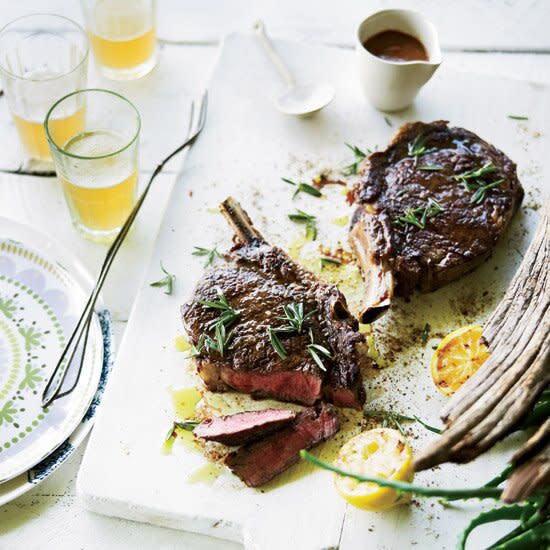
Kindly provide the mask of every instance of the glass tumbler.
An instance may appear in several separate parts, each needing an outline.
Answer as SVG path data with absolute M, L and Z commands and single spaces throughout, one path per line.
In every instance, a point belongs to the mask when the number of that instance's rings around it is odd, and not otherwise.
M 100 71 L 108 78 L 116 80 L 128 80 L 138 78 L 150 72 L 156 64 L 156 43 L 155 0 L 81 0 L 87 29 L 95 58 Z
M 76 23 L 64 17 L 55 15 L 37 14 L 22 17 L 13 21 L 0 30 L 0 75 L 9 106 L 24 149 L 30 158 L 50 161 L 50 154 L 43 124 L 45 116 L 52 104 L 62 96 L 86 86 L 88 50 L 88 41 L 84 30 Z M 68 136 L 82 129 L 83 125 L 85 107 L 83 103 L 71 102 L 70 109 L 57 111 L 56 118 L 51 120 L 51 125 L 56 126 L 58 136 Z
M 45 128 L 57 174 L 62 185 L 73 223 L 79 232 L 88 239 L 100 242 L 111 242 L 126 220 L 134 205 L 136 199 L 138 179 L 138 148 L 141 123 L 139 113 L 132 103 L 117 93 L 101 89 L 86 89 L 69 94 L 55 103 L 46 116 Z M 86 115 L 83 128 L 68 138 L 54 123 L 59 113 L 71 108 L 78 103 L 86 103 Z

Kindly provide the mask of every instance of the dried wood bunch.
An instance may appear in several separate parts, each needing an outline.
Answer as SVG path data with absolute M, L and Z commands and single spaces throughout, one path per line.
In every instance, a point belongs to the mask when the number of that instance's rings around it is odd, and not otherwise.
M 446 426 L 440 437 L 419 455 L 415 463 L 416 470 L 423 470 L 448 461 L 462 463 L 471 461 L 518 428 L 532 409 L 542 392 L 550 383 L 550 201 L 547 200 L 534 238 L 505 296 L 487 322 L 482 334 L 492 354 L 479 370 L 453 397 L 440 415 Z M 510 478 L 503 499 L 511 501 L 531 493 L 537 487 L 548 485 L 550 474 L 550 422 L 546 422 L 514 459 L 514 464 L 521 464 Z
M 501 498 L 506 502 L 512 503 L 524 500 L 539 488 L 550 486 L 550 419 L 547 419 L 543 424 L 519 451 L 515 453 L 510 462 L 514 468 L 510 475 Z

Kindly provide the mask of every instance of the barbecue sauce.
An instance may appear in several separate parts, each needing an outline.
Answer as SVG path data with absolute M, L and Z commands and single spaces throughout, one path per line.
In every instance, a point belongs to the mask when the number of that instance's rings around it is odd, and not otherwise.
M 366 49 L 375 56 L 385 60 L 395 62 L 428 61 L 428 55 L 424 46 L 418 39 L 411 35 L 395 30 L 385 30 L 367 39 L 363 44 Z

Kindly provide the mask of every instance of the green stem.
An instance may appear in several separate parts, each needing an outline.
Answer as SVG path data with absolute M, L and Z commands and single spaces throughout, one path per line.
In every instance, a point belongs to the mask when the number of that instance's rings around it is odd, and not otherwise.
M 507 520 L 520 519 L 526 507 L 523 505 L 513 505 L 509 506 L 501 507 L 482 512 L 477 516 L 471 520 L 462 533 L 457 544 L 457 550 L 465 550 L 467 539 L 474 529 L 484 524 L 494 522 L 492 521 Z
M 512 465 L 508 464 L 503 471 L 498 474 L 488 482 L 484 484 L 484 487 L 496 487 L 508 478 L 508 476 L 513 467 Z M 441 502 L 441 504 L 445 505 L 445 501 L 447 502 L 455 500 L 459 500 L 455 497 L 450 497 L 452 498 L 448 498 Z
M 331 471 L 339 475 L 352 478 L 360 482 L 367 482 L 374 483 L 380 486 L 395 489 L 401 492 L 418 494 L 419 496 L 434 497 L 453 497 L 465 499 L 472 498 L 491 498 L 496 499 L 500 498 L 502 491 L 501 489 L 489 487 L 483 487 L 468 489 L 443 489 L 435 487 L 427 487 L 415 485 L 405 482 L 360 475 L 345 471 L 321 460 L 304 450 L 301 450 L 300 456 L 315 465 L 323 469 Z
M 543 548 L 547 548 L 550 544 L 550 520 L 547 521 L 538 525 L 519 534 L 513 538 L 507 540 L 495 546 L 490 547 L 491 550 L 519 550 Z

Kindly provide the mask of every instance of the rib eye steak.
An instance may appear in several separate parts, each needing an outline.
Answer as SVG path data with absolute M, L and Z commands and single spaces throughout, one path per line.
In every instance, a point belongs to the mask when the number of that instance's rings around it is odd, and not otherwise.
M 356 208 L 350 228 L 350 241 L 359 261 L 366 284 L 366 295 L 360 322 L 370 322 L 387 309 L 394 294 L 407 298 L 415 290 L 432 291 L 470 271 L 487 259 L 522 201 L 523 190 L 516 174 L 516 166 L 506 155 L 470 131 L 456 127 L 449 127 L 445 120 L 429 123 L 418 122 L 406 124 L 400 128 L 385 151 L 372 153 L 364 163 L 361 179 L 355 189 Z
M 331 405 L 324 404 L 319 408 L 307 408 L 298 414 L 293 423 L 262 439 L 245 445 L 227 455 L 224 462 L 231 470 L 236 475 L 250 487 L 258 487 L 268 482 L 291 466 L 299 461 L 299 454 L 302 449 L 310 449 L 320 443 L 329 439 L 339 430 L 340 426 L 335 410 Z
M 235 390 L 261 397 L 273 397 L 281 400 L 311 405 L 323 397 L 340 406 L 361 408 L 365 398 L 356 345 L 363 341 L 356 319 L 349 313 L 345 298 L 335 286 L 324 283 L 292 261 L 284 251 L 267 243 L 235 200 L 229 197 L 219 207 L 235 232 L 235 244 L 223 264 L 213 266 L 199 282 L 190 301 L 182 306 L 183 323 L 194 346 L 198 372 L 209 389 L 215 391 Z

